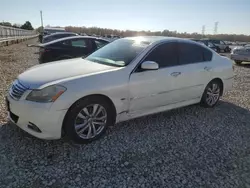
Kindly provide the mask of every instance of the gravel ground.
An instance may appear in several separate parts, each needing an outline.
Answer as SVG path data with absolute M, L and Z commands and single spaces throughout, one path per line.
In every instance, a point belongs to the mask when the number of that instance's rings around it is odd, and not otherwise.
M 0 113 L 0 124 L 4 126 L 0 127 L 0 187 L 18 187 L 22 188 L 31 187 L 51 187 L 55 188 L 72 187 L 173 187 L 195 188 L 200 187 L 250 188 L 250 182 L 250 105 L 249 97 L 250 83 L 250 66 L 235 66 L 235 79 L 233 90 L 225 95 L 216 108 L 212 109 L 205 109 L 196 105 L 153 115 L 118 124 L 110 129 L 106 135 L 99 140 L 87 145 L 77 145 L 67 140 L 47 141 L 37 139 L 24 132 L 14 125 L 6 123 L 6 114 L 4 104 L 4 96 L 10 82 L 21 72 L 37 62 L 36 48 L 28 48 L 24 43 L 0 48 L 1 84 Z M 34 40 L 27 43 L 36 42 Z

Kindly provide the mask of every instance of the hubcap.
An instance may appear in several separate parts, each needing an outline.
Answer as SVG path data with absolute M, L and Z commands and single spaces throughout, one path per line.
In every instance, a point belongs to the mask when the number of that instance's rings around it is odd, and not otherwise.
M 207 104 L 211 106 L 215 104 L 219 99 L 220 95 L 220 86 L 219 88 L 218 84 L 214 83 L 207 89 L 207 93 L 206 100 Z
M 78 114 L 75 120 L 75 125 L 74 125 L 76 133 L 78 134 L 78 136 L 84 139 L 90 139 L 95 137 L 100 134 L 105 127 L 107 120 L 107 113 L 104 107 L 99 104 L 92 104 L 83 108 Z

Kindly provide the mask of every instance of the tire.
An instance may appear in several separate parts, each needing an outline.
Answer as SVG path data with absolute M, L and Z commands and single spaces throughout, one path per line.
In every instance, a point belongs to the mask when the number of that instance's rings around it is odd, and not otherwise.
M 227 46 L 225 49 L 226 54 L 227 53 L 230 53 L 231 49 Z
M 221 53 L 219 52 L 221 51 L 219 47 L 217 47 L 217 53 Z
M 69 110 L 66 115 L 65 120 L 63 125 L 65 133 L 69 138 L 77 143 L 88 143 L 98 139 L 104 134 L 108 126 L 114 125 L 115 121 L 115 114 L 111 104 L 103 97 L 90 97 L 79 100 L 75 103 Z M 96 117 L 93 112 L 94 108 L 95 108 Z M 106 119 L 105 117 L 106 114 Z
M 218 102 L 222 94 L 223 88 L 222 84 L 221 82 L 217 80 L 213 80 L 207 85 L 204 91 L 200 102 L 203 107 L 211 108 L 215 106 Z M 211 94 L 211 95 L 209 94 L 210 92 Z
M 235 62 L 237 65 L 241 65 L 242 61 L 235 60 Z

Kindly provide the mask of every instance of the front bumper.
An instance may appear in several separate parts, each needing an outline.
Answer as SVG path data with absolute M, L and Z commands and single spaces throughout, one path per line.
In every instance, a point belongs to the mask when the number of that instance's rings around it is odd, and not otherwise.
M 244 55 L 235 54 L 231 54 L 230 57 L 232 60 L 241 61 L 243 61 L 250 62 L 250 56 Z
M 52 110 L 51 107 L 52 103 L 37 103 L 24 100 L 17 101 L 13 99 L 9 96 L 5 97 L 9 103 L 9 108 L 8 117 L 10 121 L 14 123 L 22 129 L 32 135 L 38 138 L 51 140 L 53 139 L 57 139 L 61 138 L 61 135 L 63 120 L 67 111 L 68 110 Z M 39 128 L 41 132 L 35 131 L 36 130 L 30 128 L 29 124 L 33 125 L 32 124 Z
M 225 93 L 233 89 L 232 88 L 234 78 L 232 75 L 232 77 L 225 79 L 223 79 L 223 93 Z

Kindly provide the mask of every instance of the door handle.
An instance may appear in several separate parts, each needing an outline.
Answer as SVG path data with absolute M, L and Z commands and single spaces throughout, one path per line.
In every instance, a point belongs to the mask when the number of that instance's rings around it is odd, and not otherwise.
M 174 72 L 170 74 L 172 75 L 170 76 L 176 77 L 180 75 L 182 73 L 180 72 Z
M 204 67 L 204 70 L 209 71 L 213 68 L 209 67 L 205 66 L 207 67 Z

